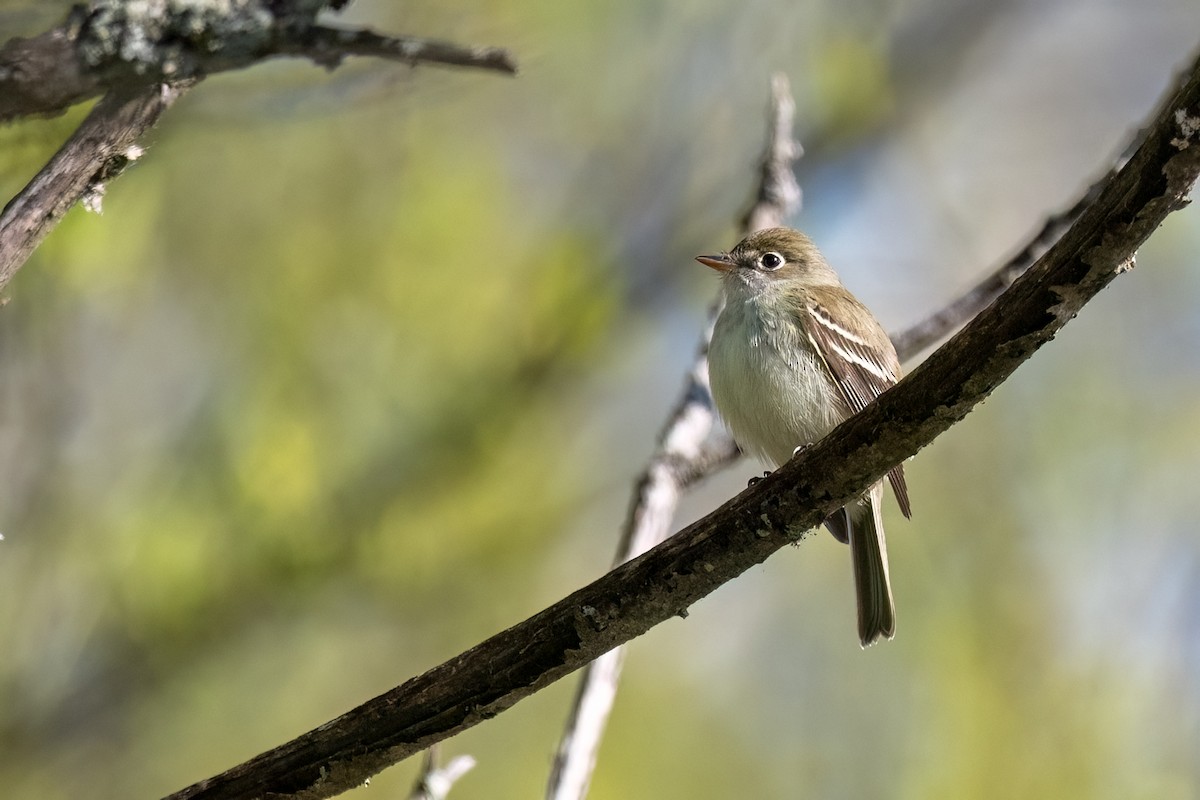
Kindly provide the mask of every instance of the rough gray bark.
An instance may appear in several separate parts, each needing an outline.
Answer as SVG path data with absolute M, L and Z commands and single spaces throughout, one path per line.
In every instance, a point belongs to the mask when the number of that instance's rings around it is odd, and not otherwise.
M 808 531 L 962 418 L 1082 309 L 1092 297 L 1133 264 L 1134 253 L 1169 213 L 1184 206 L 1200 171 L 1200 65 L 1198 61 L 1156 114 L 1143 142 L 1123 168 L 1114 172 L 1064 235 L 993 303 L 933 355 L 877 401 L 760 482 L 658 546 L 530 618 L 301 737 L 170 796 L 170 800 L 266 797 L 327 798 L 357 785 L 376 772 L 484 720 L 671 617 L 685 615 L 690 605 Z
M 98 103 L 68 140 L 29 184 L 7 204 L 0 216 L 0 290 L 4 287 L 37 246 L 75 203 L 88 192 L 102 193 L 103 185 L 140 154 L 134 143 L 189 86 L 190 82 L 170 86 L 166 84 L 112 91 Z

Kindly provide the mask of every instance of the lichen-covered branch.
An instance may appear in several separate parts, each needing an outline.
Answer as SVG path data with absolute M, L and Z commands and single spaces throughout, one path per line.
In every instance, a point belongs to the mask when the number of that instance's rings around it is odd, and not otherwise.
M 318 11 L 343 7 L 349 0 L 153 0 L 141 3 L 95 0 L 87 5 L 75 5 L 62 25 L 36 37 L 12 39 L 0 47 L 0 123 L 24 116 L 54 114 L 100 94 L 105 95 L 57 154 L 0 214 L 0 290 L 69 209 L 83 197 L 94 210 L 107 182 L 140 153 L 135 144 L 165 109 L 197 81 L 215 72 L 246 67 L 271 56 L 301 56 L 332 69 L 348 56 L 371 56 L 415 64 L 424 63 L 469 67 L 514 74 L 517 66 L 503 49 L 467 47 L 432 39 L 386 36 L 362 29 L 341 29 L 315 24 Z
M 1082 309 L 1092 297 L 1133 264 L 1135 252 L 1169 213 L 1184 206 L 1200 172 L 1200 64 L 1196 62 L 1183 85 L 1164 104 L 1134 155 L 1104 186 L 1065 234 L 982 313 L 887 393 L 766 478 L 666 541 L 530 618 L 305 735 L 171 796 L 171 800 L 210 800 L 257 797 L 328 797 L 357 785 L 372 774 L 490 717 L 671 617 L 684 614 L 693 603 L 798 538 L 962 418 Z
M 12 39 L 0 47 L 0 123 L 24 116 L 54 114 L 111 89 L 201 78 L 216 73 L 245 67 L 276 56 L 304 57 L 329 68 L 336 66 L 347 56 L 371 56 L 410 63 L 475 68 L 512 75 L 518 70 L 512 56 L 502 48 L 462 46 L 451 42 L 407 36 L 390 36 L 363 29 L 342 29 L 316 23 L 318 11 L 339 8 L 346 3 L 315 0 L 237 0 L 217 3 L 210 0 L 180 0 L 134 3 L 115 0 L 97 0 L 74 6 L 64 23 L 36 37 Z

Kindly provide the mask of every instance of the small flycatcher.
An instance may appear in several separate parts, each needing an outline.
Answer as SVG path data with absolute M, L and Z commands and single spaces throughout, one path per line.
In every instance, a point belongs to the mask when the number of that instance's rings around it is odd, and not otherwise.
M 787 461 L 798 448 L 817 441 L 898 381 L 901 371 L 895 348 L 875 317 L 844 286 L 808 236 L 789 228 L 772 228 L 753 233 L 727 253 L 696 258 L 722 274 L 726 305 L 716 321 L 708 357 L 712 393 L 718 410 L 741 447 L 777 467 Z M 859 500 L 829 517 L 824 524 L 838 540 L 850 544 L 857 597 L 859 637 L 864 647 L 895 632 L 895 617 L 881 509 L 884 483 L 878 482 Z M 901 464 L 887 474 L 904 516 L 912 516 Z

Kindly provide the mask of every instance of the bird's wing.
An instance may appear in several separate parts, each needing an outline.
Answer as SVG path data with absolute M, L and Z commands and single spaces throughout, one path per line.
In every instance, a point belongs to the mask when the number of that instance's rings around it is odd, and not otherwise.
M 802 327 L 844 400 L 853 413 L 861 412 L 868 404 L 898 381 L 899 363 L 885 333 L 879 330 L 882 344 L 873 343 L 842 325 L 826 307 L 814 300 L 807 304 Z M 911 510 L 901 464 L 897 465 L 887 474 L 903 514 L 910 518 Z

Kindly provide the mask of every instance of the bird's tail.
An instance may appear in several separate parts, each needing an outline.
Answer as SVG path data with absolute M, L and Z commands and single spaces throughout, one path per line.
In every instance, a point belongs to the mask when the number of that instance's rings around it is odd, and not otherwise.
M 893 638 L 895 627 L 895 609 L 890 584 L 886 544 L 882 516 L 882 482 L 875 485 L 857 507 L 848 507 L 849 537 L 858 607 L 858 626 L 861 644 L 866 648 L 880 637 Z

